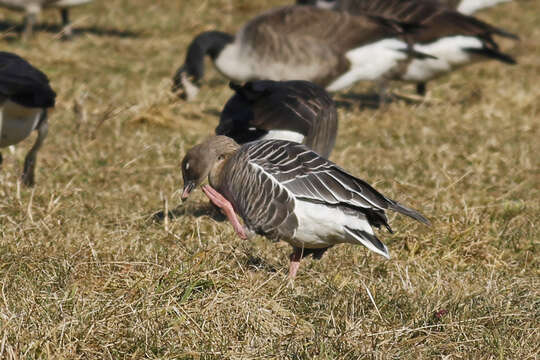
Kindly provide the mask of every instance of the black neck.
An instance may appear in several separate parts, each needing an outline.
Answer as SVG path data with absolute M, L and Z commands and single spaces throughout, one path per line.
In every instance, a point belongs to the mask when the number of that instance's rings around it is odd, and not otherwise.
M 192 42 L 189 46 L 188 49 L 184 66 L 181 68 L 196 81 L 200 80 L 204 74 L 204 56 L 209 55 L 214 60 L 218 57 L 223 48 L 234 40 L 234 37 L 226 33 L 215 31 L 210 31 L 199 34 Z

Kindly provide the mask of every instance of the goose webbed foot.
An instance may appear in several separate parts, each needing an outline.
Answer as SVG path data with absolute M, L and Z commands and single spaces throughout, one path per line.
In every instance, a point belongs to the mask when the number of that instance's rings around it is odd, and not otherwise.
M 247 239 L 247 236 L 243 226 L 239 221 L 233 208 L 232 204 L 217 191 L 209 185 L 202 186 L 203 191 L 212 202 L 214 204 L 218 207 L 223 210 L 225 214 L 233 226 L 234 229 L 238 236 L 243 239 Z
M 293 253 L 290 256 L 289 276 L 288 274 L 289 279 L 294 279 L 300 266 L 300 262 L 303 256 L 303 249 L 301 248 L 294 247 Z

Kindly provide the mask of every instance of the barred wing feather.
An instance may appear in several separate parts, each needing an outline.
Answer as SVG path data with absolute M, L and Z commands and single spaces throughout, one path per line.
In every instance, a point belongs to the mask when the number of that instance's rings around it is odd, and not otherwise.
M 428 220 L 419 213 L 385 197 L 364 181 L 353 176 L 332 162 L 323 158 L 303 145 L 280 140 L 268 140 L 249 144 L 246 148 L 249 157 L 249 161 L 264 169 L 265 175 L 274 178 L 274 182 L 286 188 L 295 198 L 333 206 L 342 206 L 367 212 L 368 218 L 373 215 L 374 226 L 384 225 L 388 227 L 384 210 L 391 209 L 413 218 L 424 223 L 429 224 Z

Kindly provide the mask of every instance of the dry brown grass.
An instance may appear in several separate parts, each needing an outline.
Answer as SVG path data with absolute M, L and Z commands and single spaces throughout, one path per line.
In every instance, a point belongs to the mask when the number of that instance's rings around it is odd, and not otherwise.
M 47 72 L 59 94 L 57 109 L 51 116 L 51 131 L 38 161 L 36 189 L 18 188 L 23 157 L 32 140 L 19 145 L 14 155 L 4 151 L 5 161 L 0 176 L 0 358 L 157 358 L 210 359 L 233 358 L 350 359 L 354 358 L 535 359 L 539 357 L 540 280 L 539 271 L 540 63 L 540 4 L 536 1 L 517 1 L 479 15 L 522 36 L 521 43 L 502 42 L 504 48 L 517 56 L 520 66 L 510 67 L 492 62 L 473 66 L 431 84 L 428 104 L 413 105 L 397 102 L 382 110 L 359 109 L 356 105 L 340 107 L 340 136 L 332 159 L 375 185 L 387 195 L 420 210 L 434 221 L 430 229 L 403 217 L 391 217 L 396 234 L 381 233 L 393 256 L 389 262 L 359 246 L 337 246 L 320 261 L 305 260 L 293 287 L 286 280 L 289 247 L 258 238 L 248 242 L 239 240 L 228 223 L 215 221 L 201 192 L 183 206 L 176 191 L 182 184 L 178 165 L 186 149 L 213 130 L 222 106 L 231 93 L 222 77 L 210 69 L 198 102 L 179 103 L 168 94 L 171 74 L 182 62 L 186 45 L 195 33 L 212 28 L 230 30 L 271 4 L 264 0 L 155 1 L 99 0 L 72 13 L 78 27 L 86 30 L 71 42 L 59 42 L 55 32 L 43 31 L 25 45 L 10 33 L 4 33 L 1 48 L 19 53 Z M 166 223 L 154 220 L 153 215 L 162 210 L 165 199 L 177 217 Z M 0 21 L 8 24 L 20 21 L 18 14 L 3 12 Z M 45 13 L 45 21 L 59 21 L 54 13 Z

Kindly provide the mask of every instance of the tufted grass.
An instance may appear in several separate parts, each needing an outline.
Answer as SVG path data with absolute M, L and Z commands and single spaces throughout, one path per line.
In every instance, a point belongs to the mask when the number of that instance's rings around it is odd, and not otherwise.
M 339 94 L 340 135 L 332 159 L 391 197 L 422 211 L 434 222 L 431 229 L 393 213 L 391 219 L 395 234 L 380 233 L 393 255 L 388 261 L 359 247 L 343 245 L 330 249 L 321 261 L 305 260 L 293 285 L 286 280 L 289 246 L 259 237 L 247 242 L 236 238 L 230 225 L 219 220 L 199 190 L 188 203 L 182 204 L 178 191 L 182 183 L 178 164 L 186 150 L 214 129 L 221 106 L 231 94 L 226 81 L 211 67 L 197 102 L 181 103 L 168 93 L 171 75 L 182 62 L 186 45 L 196 33 L 211 29 L 235 30 L 239 24 L 278 1 L 249 0 L 155 1 L 99 0 L 72 12 L 78 33 L 73 42 L 58 41 L 59 15 L 50 11 L 42 14 L 44 25 L 28 43 L 21 43 L 16 32 L 20 15 L 2 10 L 0 19 L 2 49 L 22 55 L 47 73 L 59 95 L 56 110 L 50 115 L 51 133 L 39 156 L 35 189 L 20 188 L 18 180 L 24 157 L 34 138 L 19 145 L 13 154 L 5 149 L 0 182 L 0 359 L 38 358 L 289 359 L 537 359 L 539 355 L 540 286 L 539 267 L 540 118 L 539 3 L 522 0 L 480 13 L 480 17 L 521 35 L 521 42 L 500 41 L 503 48 L 517 57 L 520 65 L 511 67 L 496 63 L 481 63 L 431 83 L 426 103 L 395 102 L 382 109 L 361 108 L 353 95 L 363 93 L 370 86 L 361 84 L 348 93 Z M 412 92 L 411 86 L 394 84 L 399 93 Z M 165 207 L 175 216 L 167 221 L 162 220 Z

